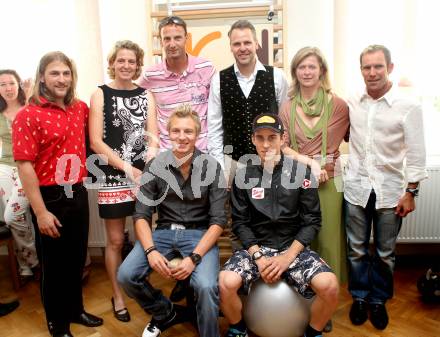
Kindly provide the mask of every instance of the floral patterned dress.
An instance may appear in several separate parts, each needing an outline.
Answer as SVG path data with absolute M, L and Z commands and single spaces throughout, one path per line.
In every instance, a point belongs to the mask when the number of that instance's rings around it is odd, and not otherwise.
M 143 170 L 145 163 L 146 146 L 145 135 L 145 124 L 147 117 L 148 104 L 147 93 L 144 89 L 139 87 L 132 90 L 120 90 L 111 88 L 106 85 L 99 86 L 103 91 L 104 96 L 103 121 L 103 141 L 126 162 L 139 169 Z M 95 176 L 100 184 L 98 195 L 99 214 L 103 218 L 119 218 L 131 215 L 134 211 L 135 191 L 135 185 L 127 176 L 124 172 L 100 160 L 100 163 L 95 163 L 96 167 L 102 172 L 97 171 Z

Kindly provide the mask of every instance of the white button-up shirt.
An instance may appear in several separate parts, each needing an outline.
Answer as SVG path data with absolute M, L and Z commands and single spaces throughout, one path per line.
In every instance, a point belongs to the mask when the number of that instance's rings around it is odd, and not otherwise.
M 364 207 L 366 206 L 372 189 L 376 192 L 376 209 L 396 207 L 404 192 L 407 182 L 419 182 L 427 177 L 422 108 L 420 104 L 406 97 L 393 86 L 384 96 L 376 100 L 370 97 L 366 92 L 352 97 L 348 101 L 350 112 L 350 134 L 348 163 L 345 170 L 345 184 L 344 197 L 350 203 Z
M 223 142 L 222 110 L 220 92 L 220 76 L 218 72 L 212 78 L 208 103 L 208 153 L 220 162 L 222 166 L 224 165 Z M 266 69 L 262 63 L 257 59 L 253 73 L 248 77 L 241 74 L 235 62 L 234 65 L 234 71 L 241 89 L 245 97 L 248 97 L 255 83 L 257 72 L 260 70 L 266 71 Z M 275 67 L 273 69 L 275 93 L 279 109 L 282 103 L 287 99 L 288 83 L 282 70 Z

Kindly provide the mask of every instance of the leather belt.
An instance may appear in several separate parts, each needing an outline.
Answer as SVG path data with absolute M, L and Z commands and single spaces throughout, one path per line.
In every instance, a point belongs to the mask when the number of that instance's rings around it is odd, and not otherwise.
M 197 223 L 188 223 L 184 224 L 176 223 L 170 223 L 172 224 L 161 225 L 155 230 L 167 230 L 165 229 L 172 230 L 185 230 L 185 229 L 189 230 L 191 229 L 204 230 L 208 228 L 208 226 L 202 223 L 203 224 Z

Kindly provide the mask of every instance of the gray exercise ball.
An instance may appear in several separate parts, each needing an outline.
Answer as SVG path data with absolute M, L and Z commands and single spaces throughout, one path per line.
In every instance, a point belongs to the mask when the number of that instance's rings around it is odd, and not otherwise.
M 256 334 L 262 337 L 295 337 L 302 336 L 308 324 L 310 317 L 310 312 L 309 303 L 290 286 L 284 281 L 279 281 L 273 284 L 267 284 L 261 279 L 252 284 L 244 306 L 244 318 L 248 328 Z

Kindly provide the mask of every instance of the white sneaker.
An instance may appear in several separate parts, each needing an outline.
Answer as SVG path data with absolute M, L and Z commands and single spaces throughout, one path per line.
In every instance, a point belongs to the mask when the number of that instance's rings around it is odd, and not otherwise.
M 29 276 L 33 276 L 33 273 L 31 268 L 27 266 L 21 266 L 20 269 L 20 275 L 24 277 Z
M 161 330 L 157 327 L 156 323 L 153 319 L 152 321 L 148 323 L 143 332 L 142 337 L 156 337 L 160 335 L 161 334 Z
M 188 321 L 188 316 L 186 312 L 186 308 L 179 305 L 173 305 L 173 309 L 169 317 L 162 321 L 158 321 L 152 318 L 145 328 L 143 332 L 142 337 L 156 337 L 160 335 L 164 331 L 173 325 Z

